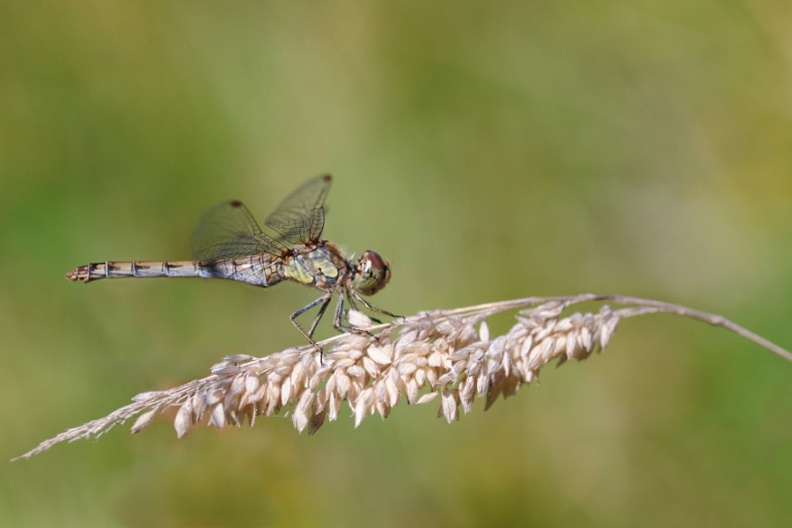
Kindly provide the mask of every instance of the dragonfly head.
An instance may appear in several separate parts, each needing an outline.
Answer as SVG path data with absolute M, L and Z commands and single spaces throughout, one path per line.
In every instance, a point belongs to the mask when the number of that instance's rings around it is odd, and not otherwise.
M 373 295 L 384 287 L 390 281 L 390 276 L 389 263 L 381 258 L 376 252 L 370 251 L 364 251 L 358 261 L 355 275 L 352 281 L 352 288 L 356 291 L 364 295 Z

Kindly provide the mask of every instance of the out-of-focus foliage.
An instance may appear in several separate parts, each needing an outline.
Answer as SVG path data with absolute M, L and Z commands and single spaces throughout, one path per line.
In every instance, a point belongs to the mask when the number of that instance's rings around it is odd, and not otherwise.
M 399 314 L 517 297 L 597 291 L 654 297 L 721 313 L 776 341 L 790 346 L 792 197 L 792 14 L 785 2 L 446 2 L 214 3 L 210 2 L 4 3 L 0 10 L 0 302 L 3 453 L 9 459 L 49 436 L 118 408 L 133 394 L 202 376 L 215 360 L 235 352 L 262 355 L 302 341 L 286 317 L 315 294 L 290 284 L 267 291 L 220 281 L 119 281 L 75 286 L 61 277 L 76 265 L 109 259 L 188 258 L 190 232 L 205 208 L 227 198 L 242 198 L 261 220 L 296 184 L 321 171 L 335 174 L 325 235 L 355 253 L 374 248 L 393 263 L 392 284 L 371 300 Z M 453 425 L 434 419 L 435 408 L 399 408 L 386 422 L 339 420 L 313 437 L 297 436 L 286 419 L 262 419 L 253 430 L 198 430 L 178 442 L 166 420 L 133 438 L 116 430 L 98 442 L 60 446 L 38 458 L 6 467 L 0 478 L 0 524 L 19 526 L 197 525 L 558 526 L 778 526 L 792 518 L 792 366 L 724 332 L 660 317 L 625 323 L 604 356 L 546 375 L 541 385 Z

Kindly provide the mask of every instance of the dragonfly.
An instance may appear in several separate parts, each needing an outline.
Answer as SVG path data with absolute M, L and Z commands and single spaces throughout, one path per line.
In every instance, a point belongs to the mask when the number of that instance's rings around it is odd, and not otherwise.
M 338 297 L 332 326 L 339 331 L 362 331 L 343 322 L 345 299 L 354 310 L 359 311 L 357 301 L 371 311 L 393 317 L 397 316 L 373 305 L 362 297 L 375 294 L 387 285 L 391 275 L 389 262 L 372 250 L 364 251 L 357 261 L 347 259 L 338 244 L 320 238 L 326 221 L 324 204 L 332 178 L 328 173 L 308 180 L 285 199 L 265 220 L 266 232 L 261 229 L 248 209 L 238 199 L 224 202 L 207 211 L 192 234 L 193 261 L 110 261 L 88 264 L 76 268 L 64 276 L 71 281 L 88 283 L 99 279 L 166 277 L 191 277 L 227 279 L 266 288 L 284 281 L 291 281 L 323 292 L 320 297 L 294 312 L 290 317 L 291 323 L 321 352 L 321 348 L 312 337 L 334 295 Z M 297 317 L 318 306 L 318 312 L 307 332 L 297 321 Z

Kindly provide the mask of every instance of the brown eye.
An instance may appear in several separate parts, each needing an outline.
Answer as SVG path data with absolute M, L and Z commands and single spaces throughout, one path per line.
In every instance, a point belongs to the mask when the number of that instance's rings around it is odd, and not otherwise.
M 390 276 L 389 264 L 380 257 L 376 252 L 370 251 L 365 251 L 358 261 L 357 270 L 357 274 L 354 281 L 354 289 L 364 295 L 372 295 L 380 290 L 389 282 Z

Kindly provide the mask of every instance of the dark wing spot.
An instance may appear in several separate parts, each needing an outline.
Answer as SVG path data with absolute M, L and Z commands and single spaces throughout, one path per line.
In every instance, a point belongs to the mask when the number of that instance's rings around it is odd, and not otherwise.
M 242 202 L 238 200 L 233 200 L 229 202 L 229 204 L 230 206 L 236 208 L 242 207 Z

